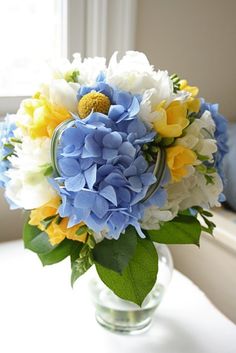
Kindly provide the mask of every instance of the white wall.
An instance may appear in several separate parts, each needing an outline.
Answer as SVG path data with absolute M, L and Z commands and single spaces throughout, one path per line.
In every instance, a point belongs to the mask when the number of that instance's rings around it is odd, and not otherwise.
M 236 71 L 236 0 L 199 0 L 195 1 L 183 0 L 138 0 L 138 10 L 136 44 L 136 49 L 145 52 L 156 68 L 167 69 L 171 73 L 177 72 L 181 77 L 188 79 L 190 83 L 198 86 L 203 97 L 212 102 L 219 102 L 221 106 L 221 110 L 228 118 L 236 120 L 236 106 L 235 93 Z

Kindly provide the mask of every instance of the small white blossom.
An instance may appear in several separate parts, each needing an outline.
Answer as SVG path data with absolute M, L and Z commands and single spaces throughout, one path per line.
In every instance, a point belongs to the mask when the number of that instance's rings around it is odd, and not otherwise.
M 45 204 L 56 195 L 54 190 L 49 183 L 46 176 L 44 174 L 46 167 L 51 164 L 50 153 L 50 139 L 46 138 L 42 138 L 32 139 L 27 136 L 25 136 L 21 144 L 17 144 L 15 148 L 16 155 L 9 158 L 12 165 L 6 174 L 10 179 L 6 187 L 6 197 L 10 199 L 18 207 L 26 209 L 31 209 L 39 207 Z

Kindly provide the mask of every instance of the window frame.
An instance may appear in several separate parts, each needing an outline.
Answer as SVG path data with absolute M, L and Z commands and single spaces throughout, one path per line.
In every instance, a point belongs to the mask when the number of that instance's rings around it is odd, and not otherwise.
M 110 56 L 116 49 L 122 54 L 127 50 L 133 50 L 135 46 L 136 12 L 137 6 L 137 0 L 61 0 L 61 5 L 62 9 L 61 13 L 62 17 L 61 21 L 62 25 L 61 32 L 61 36 L 63 43 L 62 51 L 64 56 L 71 60 L 73 53 L 79 52 L 82 57 L 89 56 Z M 22 100 L 29 97 L 24 95 L 20 96 L 0 96 L 0 117 L 4 116 L 8 113 L 16 113 Z M 106 19 L 101 22 L 100 19 Z

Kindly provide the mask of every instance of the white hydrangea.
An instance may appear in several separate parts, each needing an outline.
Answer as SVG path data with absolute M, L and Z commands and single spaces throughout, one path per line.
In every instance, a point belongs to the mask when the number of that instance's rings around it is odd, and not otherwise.
M 14 204 L 20 208 L 29 209 L 40 207 L 57 195 L 44 175 L 45 169 L 51 164 L 50 151 L 50 138 L 42 138 L 32 139 L 25 135 L 22 143 L 17 143 L 15 149 L 16 155 L 11 156 L 9 159 L 12 165 L 12 167 L 8 170 L 6 174 L 10 179 L 6 187 L 6 197 L 10 199 Z
M 217 173 L 211 174 L 213 180 L 213 184 L 207 182 L 203 174 L 199 174 L 196 170 L 195 173 L 188 177 L 182 179 L 180 182 L 168 184 L 166 187 L 168 198 L 166 203 L 162 209 L 156 206 L 152 206 L 146 209 L 141 224 L 144 229 L 160 229 L 160 222 L 166 222 L 172 220 L 179 212 L 195 206 L 199 206 L 203 208 L 209 208 L 217 206 L 220 206 L 219 196 L 223 191 L 223 184 L 221 179 Z
M 169 76 L 167 71 L 162 71 L 160 70 L 156 72 L 153 67 L 149 62 L 145 54 L 139 52 L 133 51 L 128 51 L 124 57 L 118 62 L 117 57 L 118 52 L 115 52 L 111 58 L 108 67 L 106 75 L 106 81 L 109 83 L 114 85 L 119 88 L 130 92 L 133 94 L 144 94 L 145 91 L 154 88 L 156 94 L 159 99 L 165 99 L 171 95 L 173 91 L 173 87 L 172 82 Z
M 184 136 L 176 140 L 176 145 L 181 145 L 186 147 L 194 151 L 198 154 L 202 156 L 208 157 L 208 161 L 213 161 L 213 155 L 217 150 L 217 146 L 216 141 L 214 138 L 215 124 L 209 111 L 205 111 L 200 119 L 195 119 L 193 123 L 186 128 Z
M 144 216 L 141 222 L 141 227 L 144 229 L 157 229 L 157 231 L 160 227 L 160 223 L 162 222 L 166 222 L 172 220 L 176 215 L 175 213 L 170 210 L 161 209 L 157 206 L 153 205 L 145 209 Z

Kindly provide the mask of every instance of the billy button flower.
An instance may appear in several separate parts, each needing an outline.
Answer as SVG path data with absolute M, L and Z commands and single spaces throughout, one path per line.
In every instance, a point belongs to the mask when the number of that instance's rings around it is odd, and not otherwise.
M 80 118 L 83 119 L 87 117 L 92 111 L 95 112 L 99 112 L 104 114 L 107 115 L 111 104 L 110 99 L 104 94 L 99 92 L 93 91 L 92 91 L 81 98 L 78 104 L 78 113 Z

